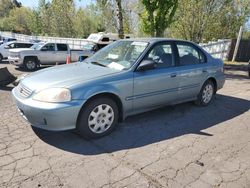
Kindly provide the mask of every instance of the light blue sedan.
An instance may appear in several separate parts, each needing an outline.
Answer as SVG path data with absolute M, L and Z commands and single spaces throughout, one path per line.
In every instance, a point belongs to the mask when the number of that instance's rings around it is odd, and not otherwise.
M 18 86 L 13 89 L 12 93 L 18 108 L 24 118 L 30 122 L 33 126 L 48 130 L 60 130 L 77 129 L 82 136 L 86 138 L 97 138 L 108 134 L 114 129 L 118 121 L 122 121 L 128 116 L 151 110 L 166 105 L 170 105 L 187 101 L 195 101 L 197 105 L 205 106 L 209 104 L 218 90 L 223 87 L 225 80 L 222 61 L 214 58 L 196 44 L 190 42 L 171 39 L 154 38 L 150 39 L 133 39 L 119 40 L 104 48 L 91 57 L 82 62 L 66 65 L 57 66 L 36 72 L 22 79 Z

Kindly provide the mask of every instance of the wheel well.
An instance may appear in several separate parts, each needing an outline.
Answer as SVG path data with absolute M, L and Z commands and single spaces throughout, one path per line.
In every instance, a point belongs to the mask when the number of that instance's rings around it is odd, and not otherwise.
M 214 93 L 214 95 L 217 91 L 217 82 L 215 78 L 211 77 L 207 80 L 213 81 L 211 82 L 213 83 L 215 88 Z
M 24 58 L 24 62 L 28 59 L 35 59 L 37 63 L 39 63 L 38 58 L 35 56 L 27 56 L 25 57 Z
M 101 94 L 97 94 L 89 98 L 86 102 L 82 107 L 79 113 L 77 119 L 77 123 L 80 117 L 80 114 L 81 112 L 87 104 L 94 100 L 98 98 L 107 97 L 113 100 L 114 100 L 117 105 L 119 111 L 118 114 L 119 115 L 118 120 L 120 123 L 123 119 L 123 106 L 121 101 L 119 97 L 116 95 L 112 93 L 99 93 Z

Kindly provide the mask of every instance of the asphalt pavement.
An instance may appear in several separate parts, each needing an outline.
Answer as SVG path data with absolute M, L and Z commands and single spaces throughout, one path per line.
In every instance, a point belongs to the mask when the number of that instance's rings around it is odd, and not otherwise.
M 208 107 L 197 107 L 191 102 L 163 108 L 127 118 L 124 122 L 119 124 L 115 132 L 101 139 L 88 141 L 83 139 L 73 131 L 53 132 L 35 129 L 20 116 L 11 97 L 12 85 L 0 89 L 0 187 L 85 187 L 93 188 L 98 187 L 134 187 L 138 188 L 155 187 L 195 187 L 199 188 L 214 187 L 225 187 L 229 188 L 250 187 L 250 81 L 246 72 L 238 71 L 226 71 L 227 78 L 224 88 L 219 91 L 214 101 Z M 18 75 L 25 73 L 6 63 L 1 63 L 0 68 L 7 66 L 11 73 Z

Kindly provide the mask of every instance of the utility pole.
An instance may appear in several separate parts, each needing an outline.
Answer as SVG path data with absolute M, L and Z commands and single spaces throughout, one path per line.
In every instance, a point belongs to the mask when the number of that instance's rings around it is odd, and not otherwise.
M 243 27 L 241 25 L 239 32 L 236 44 L 234 51 L 233 58 L 232 57 L 232 62 L 234 62 L 236 58 L 238 52 L 239 46 L 242 36 L 243 31 Z

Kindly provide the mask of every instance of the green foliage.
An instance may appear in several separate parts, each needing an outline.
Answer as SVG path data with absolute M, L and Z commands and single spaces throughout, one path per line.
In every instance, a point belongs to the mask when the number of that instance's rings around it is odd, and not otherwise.
M 10 11 L 10 10 L 14 8 L 14 5 L 11 0 L 0 0 L 0 17 L 4 17 L 8 16 L 8 15 Z
M 50 5 L 51 21 L 51 32 L 52 36 L 65 37 L 75 37 L 75 34 L 73 26 L 73 21 L 75 13 L 75 9 L 73 0 L 52 0 L 51 7 Z
M 235 38 L 238 32 L 240 26 L 246 22 L 250 15 L 250 11 L 249 0 L 155 0 L 96 0 L 91 4 L 83 8 L 76 8 L 73 0 L 39 0 L 39 4 L 36 9 L 32 9 L 25 7 L 21 7 L 21 4 L 15 0 L 0 0 L 0 31 L 12 31 L 26 34 L 52 36 L 65 37 L 75 37 L 84 38 L 88 37 L 91 33 L 104 31 L 107 32 L 118 32 L 122 38 L 123 33 L 131 33 L 138 37 L 151 35 L 159 37 L 168 36 L 190 40 L 197 42 L 205 42 L 222 38 Z M 249 38 L 249 32 L 245 31 L 242 37 Z
M 172 37 L 180 38 L 197 42 L 205 42 L 222 38 L 235 38 L 239 30 L 240 26 L 245 23 L 250 12 L 249 0 L 212 0 L 179 0 L 179 6 L 176 13 L 176 19 L 175 23 L 171 26 L 170 32 Z
M 77 37 L 78 36 L 82 38 L 87 38 L 91 33 L 96 32 L 96 30 L 98 27 L 98 23 L 95 19 L 94 21 L 95 16 L 93 15 L 92 15 L 91 11 L 90 11 L 86 9 L 79 9 L 76 14 L 76 16 L 74 22 L 74 26 Z
M 161 37 L 164 35 L 164 31 L 168 28 L 173 21 L 173 18 L 177 8 L 178 2 L 178 0 L 141 0 L 141 3 L 144 5 L 145 9 L 143 13 L 141 14 L 142 22 L 143 23 L 142 27 L 145 33 L 149 34 L 152 36 Z

